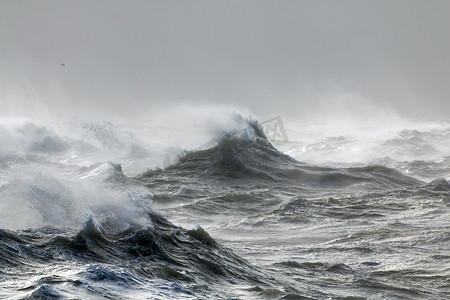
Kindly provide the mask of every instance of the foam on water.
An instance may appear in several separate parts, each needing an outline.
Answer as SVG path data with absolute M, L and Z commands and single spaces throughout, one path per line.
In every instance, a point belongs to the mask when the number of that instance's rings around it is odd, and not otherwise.
M 433 163 L 445 161 L 449 155 L 450 143 L 450 124 L 446 122 L 426 121 L 412 121 L 400 119 L 388 120 L 354 120 L 348 121 L 340 120 L 313 122 L 309 121 L 287 122 L 286 129 L 289 133 L 290 143 L 274 142 L 275 146 L 281 151 L 301 161 L 330 166 L 340 166 L 374 164 L 381 164 L 398 168 L 400 162 L 409 162 L 420 161 Z M 449 176 L 444 173 L 440 176 Z
M 115 124 L 108 122 L 68 122 L 45 126 L 24 119 L 2 120 L 0 126 L 0 297 L 19 298 L 59 297 L 116 298 L 158 297 L 162 299 L 217 298 L 343 298 L 347 297 L 443 299 L 448 287 L 447 253 L 449 222 L 449 124 L 429 122 L 367 123 L 327 130 L 327 126 L 309 122 L 285 123 L 291 142 L 269 141 L 255 120 L 247 120 L 235 114 L 228 118 L 230 126 L 213 125 L 194 140 L 202 143 L 212 138 L 213 142 L 198 150 L 184 142 L 174 146 L 167 140 L 152 143 L 152 134 L 158 138 L 168 135 L 167 128 L 154 124 Z M 164 169 L 159 168 L 168 155 L 173 164 Z
M 125 146 L 106 144 L 101 147 L 93 142 L 112 140 L 102 132 L 90 139 L 79 140 L 72 137 L 58 135 L 55 130 L 44 127 L 27 120 L 12 120 L 2 122 L 0 127 L 1 135 L 0 163 L 2 171 L 0 193 L 2 198 L 0 212 L 0 227 L 12 229 L 37 228 L 46 225 L 69 227 L 79 227 L 89 216 L 94 214 L 100 217 L 101 211 L 106 211 L 118 220 L 122 220 L 124 224 L 128 222 L 141 222 L 142 217 L 150 207 L 147 202 L 144 206 L 142 199 L 148 200 L 151 194 L 148 190 L 132 186 L 120 181 L 120 176 L 123 176 L 121 167 L 110 162 L 110 159 L 117 159 L 127 150 Z M 136 159 L 136 155 L 132 153 L 127 159 Z

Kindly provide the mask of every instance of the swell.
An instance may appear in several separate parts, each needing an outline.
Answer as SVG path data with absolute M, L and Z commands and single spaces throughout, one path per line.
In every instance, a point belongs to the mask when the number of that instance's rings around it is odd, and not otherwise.
M 0 270 L 7 270 L 13 268 L 17 271 L 36 268 L 40 265 L 59 264 L 74 262 L 85 265 L 90 266 L 79 279 L 83 282 L 102 280 L 131 281 L 126 284 L 158 278 L 163 280 L 174 281 L 188 285 L 200 285 L 211 286 L 219 284 L 234 284 L 239 281 L 241 284 L 264 285 L 271 281 L 260 271 L 218 243 L 204 230 L 200 227 L 190 230 L 175 226 L 159 214 L 153 213 L 150 217 L 153 225 L 149 227 L 140 227 L 136 226 L 114 234 L 110 234 L 91 217 L 80 232 L 65 231 L 48 227 L 15 232 L 6 230 L 0 230 Z M 128 266 L 127 270 L 134 276 L 123 276 L 112 270 L 118 266 Z
M 419 180 L 411 178 L 393 169 L 376 165 L 357 168 L 337 168 L 321 167 L 302 163 L 279 151 L 271 144 L 256 121 L 249 121 L 246 130 L 227 132 L 217 141 L 217 145 L 209 149 L 185 153 L 179 159 L 178 163 L 163 170 L 159 169 L 148 171 L 136 177 L 150 186 L 153 180 L 162 179 L 188 183 L 190 179 L 199 179 L 217 184 L 234 182 L 247 183 L 254 183 L 287 184 L 302 188 L 331 188 L 351 186 L 357 184 L 364 185 L 368 188 L 379 188 L 383 189 L 422 184 Z

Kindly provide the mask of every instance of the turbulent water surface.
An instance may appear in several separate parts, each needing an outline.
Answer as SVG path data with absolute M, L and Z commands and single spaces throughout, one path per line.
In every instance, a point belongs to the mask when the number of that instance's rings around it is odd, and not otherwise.
M 257 122 L 249 121 L 239 128 L 218 133 L 215 141 L 198 150 L 185 151 L 153 144 L 140 138 L 135 126 L 116 126 L 110 123 L 60 124 L 52 128 L 21 120 L 11 120 L 0 123 L 0 298 L 15 299 L 67 298 L 76 299 L 447 299 L 450 291 L 450 124 L 412 123 L 384 130 L 376 124 L 362 134 L 334 134 L 304 123 L 286 124 L 291 142 L 269 141 Z M 146 131 L 151 129 L 140 126 L 140 133 Z

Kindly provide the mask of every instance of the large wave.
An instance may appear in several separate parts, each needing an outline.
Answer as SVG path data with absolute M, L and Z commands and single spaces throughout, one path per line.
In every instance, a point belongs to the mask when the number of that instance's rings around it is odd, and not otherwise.
M 48 226 L 43 228 L 18 231 L 0 230 L 0 271 L 0 276 L 6 276 L 9 269 L 21 270 L 25 277 L 14 275 L 17 281 L 25 280 L 30 272 L 36 272 L 42 266 L 50 264 L 58 264 L 61 269 L 72 268 L 76 265 L 77 272 L 57 277 L 48 276 L 41 277 L 38 281 L 28 280 L 26 286 L 22 286 L 18 297 L 28 296 L 32 298 L 59 297 L 69 297 L 87 293 L 86 297 L 92 296 L 115 297 L 114 288 L 109 292 L 102 287 L 109 282 L 113 286 L 130 289 L 136 295 L 142 289 L 147 296 L 161 294 L 161 287 L 156 287 L 154 282 L 162 282 L 169 286 L 169 282 L 177 282 L 174 289 L 166 293 L 166 297 L 208 297 L 214 294 L 220 298 L 232 291 L 234 286 L 265 288 L 277 283 L 263 272 L 218 243 L 201 227 L 190 230 L 175 226 L 159 214 L 154 212 L 147 215 L 152 224 L 144 227 L 136 224 L 122 231 L 112 233 L 108 231 L 108 222 L 100 223 L 91 217 L 78 232 Z M 289 292 L 296 292 L 291 287 Z
M 163 170 L 158 169 L 141 174 L 137 178 L 148 182 L 152 178 L 168 174 L 179 177 L 181 182 L 193 177 L 216 182 L 237 180 L 241 182 L 258 181 L 267 181 L 273 183 L 287 183 L 306 188 L 328 188 L 341 187 L 364 184 L 369 188 L 390 188 L 399 186 L 421 184 L 418 180 L 411 178 L 393 169 L 377 165 L 355 168 L 333 168 L 316 166 L 300 162 L 287 155 L 280 152 L 269 141 L 257 121 L 249 120 L 245 129 L 225 132 L 217 139 L 217 144 L 209 149 L 184 153 L 176 164 Z

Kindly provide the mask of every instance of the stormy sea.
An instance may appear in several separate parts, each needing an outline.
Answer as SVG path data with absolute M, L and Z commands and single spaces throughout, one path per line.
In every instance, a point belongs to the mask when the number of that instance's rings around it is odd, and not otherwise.
M 450 123 L 425 120 L 386 123 L 378 122 L 328 124 L 302 121 L 281 123 L 280 117 L 267 123 L 235 114 L 232 125 L 214 129 L 210 138 L 192 140 L 189 147 L 181 143 L 162 143 L 163 137 L 175 134 L 159 124 L 66 121 L 46 124 L 23 119 L 4 119 L 0 121 L 0 299 L 448 299 L 450 290 Z M 189 135 L 179 134 L 180 139 L 189 139 Z

